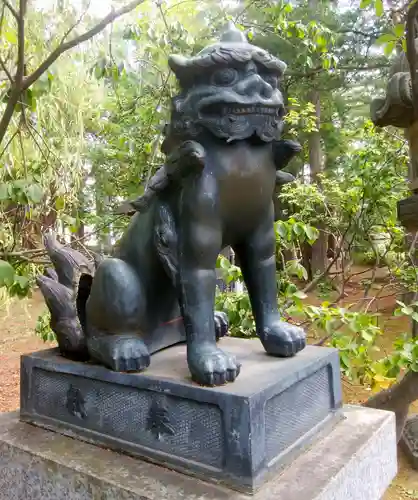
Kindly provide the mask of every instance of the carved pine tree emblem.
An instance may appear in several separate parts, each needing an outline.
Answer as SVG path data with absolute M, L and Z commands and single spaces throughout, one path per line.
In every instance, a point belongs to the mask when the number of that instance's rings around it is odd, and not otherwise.
M 87 413 L 85 407 L 85 402 L 80 389 L 77 388 L 71 385 L 67 393 L 67 399 L 66 406 L 69 413 L 81 419 L 87 418 Z
M 151 405 L 148 415 L 147 422 L 147 428 L 154 436 L 158 441 L 162 440 L 164 435 L 172 436 L 175 432 L 173 427 L 170 422 L 170 417 L 169 412 L 166 406 L 162 403 L 154 400 Z

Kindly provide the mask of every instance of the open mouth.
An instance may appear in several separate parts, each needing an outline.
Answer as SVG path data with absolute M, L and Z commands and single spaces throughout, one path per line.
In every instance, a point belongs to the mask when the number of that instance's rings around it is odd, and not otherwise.
M 202 114 L 211 116 L 240 115 L 262 115 L 281 118 L 284 114 L 284 110 L 283 106 L 250 105 L 228 104 L 218 103 L 220 104 L 213 104 L 203 107 Z

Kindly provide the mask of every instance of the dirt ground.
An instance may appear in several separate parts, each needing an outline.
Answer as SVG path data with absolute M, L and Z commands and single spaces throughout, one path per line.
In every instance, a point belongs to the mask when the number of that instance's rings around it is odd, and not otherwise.
M 20 354 L 43 349 L 53 345 L 44 343 L 33 334 L 38 315 L 44 310 L 43 298 L 36 292 L 32 298 L 13 302 L 0 313 L 2 324 L 0 331 L 0 412 L 11 411 L 19 408 L 19 374 Z M 418 499 L 418 471 L 414 471 L 407 462 L 401 451 L 399 451 L 399 473 L 383 500 L 403 500 Z M 382 343 L 383 349 L 389 349 L 392 342 L 400 333 L 408 332 L 410 328 L 407 320 L 403 318 L 394 318 L 391 314 L 395 306 L 394 296 L 389 298 L 380 300 L 378 305 L 379 309 L 385 311 L 382 317 L 384 336 Z M 343 385 L 346 403 L 360 403 L 368 398 L 370 393 L 362 387 L 356 386 L 344 380 Z M 353 302 L 361 293 L 357 286 L 347 290 L 349 295 L 346 299 L 346 303 Z M 322 300 L 311 296 L 309 301 L 318 303 Z M 418 401 L 411 410 L 418 413 Z

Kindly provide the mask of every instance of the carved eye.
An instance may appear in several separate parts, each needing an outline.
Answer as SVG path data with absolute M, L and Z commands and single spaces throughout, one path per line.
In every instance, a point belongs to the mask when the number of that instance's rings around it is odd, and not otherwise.
M 232 68 L 225 68 L 220 70 L 219 70 L 213 74 L 212 81 L 215 85 L 222 86 L 227 86 L 231 85 L 236 81 L 237 77 L 238 74 L 236 70 Z

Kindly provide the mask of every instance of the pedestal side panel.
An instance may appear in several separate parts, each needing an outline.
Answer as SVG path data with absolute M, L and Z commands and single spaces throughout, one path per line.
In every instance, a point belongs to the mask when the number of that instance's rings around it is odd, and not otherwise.
M 37 414 L 84 428 L 131 443 L 137 444 L 190 460 L 196 460 L 212 467 L 221 468 L 223 461 L 223 434 L 222 415 L 219 407 L 161 393 L 124 386 L 117 386 L 105 382 L 34 368 L 32 376 L 34 409 Z

